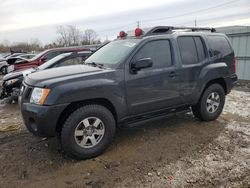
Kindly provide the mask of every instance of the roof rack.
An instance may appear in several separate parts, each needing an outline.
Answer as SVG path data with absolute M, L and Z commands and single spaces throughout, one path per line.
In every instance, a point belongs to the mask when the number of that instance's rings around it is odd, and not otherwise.
M 169 34 L 174 32 L 174 30 L 188 30 L 193 32 L 198 31 L 205 31 L 216 32 L 215 28 L 211 28 L 205 27 L 204 28 L 198 27 L 182 27 L 166 26 L 156 26 L 158 27 L 150 28 L 149 30 L 145 32 L 144 36 L 154 35 L 161 34 Z

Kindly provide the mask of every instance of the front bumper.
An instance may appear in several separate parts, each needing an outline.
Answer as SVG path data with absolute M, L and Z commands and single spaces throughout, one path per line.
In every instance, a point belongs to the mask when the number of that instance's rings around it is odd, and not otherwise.
M 56 135 L 56 128 L 58 120 L 61 114 L 68 104 L 64 104 L 49 106 L 41 106 L 33 104 L 27 103 L 22 103 L 21 106 L 21 111 L 24 123 L 28 130 L 35 135 L 43 137 L 51 137 Z

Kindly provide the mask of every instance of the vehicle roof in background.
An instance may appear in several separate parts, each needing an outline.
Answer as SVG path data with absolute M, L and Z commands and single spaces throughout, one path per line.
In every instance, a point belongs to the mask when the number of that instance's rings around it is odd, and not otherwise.
M 63 59 L 71 56 L 74 57 L 79 57 L 91 55 L 93 53 L 90 51 L 82 51 L 80 52 L 70 52 L 61 54 L 57 56 L 46 62 L 38 67 L 39 70 L 43 70 L 46 69 L 59 61 Z

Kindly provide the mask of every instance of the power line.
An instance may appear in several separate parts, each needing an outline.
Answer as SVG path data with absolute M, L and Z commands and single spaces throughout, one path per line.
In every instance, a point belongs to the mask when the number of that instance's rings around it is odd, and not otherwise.
M 232 4 L 236 2 L 240 1 L 242 0 L 234 0 L 224 3 L 219 4 L 215 6 L 212 6 L 207 8 L 201 9 L 198 10 L 185 13 L 173 16 L 164 17 L 153 19 L 141 20 L 139 23 L 150 22 L 164 20 L 176 18 L 185 16 L 194 14 L 206 11 L 213 9 L 214 9 L 226 6 L 230 4 Z M 113 31 L 116 30 L 129 26 L 130 26 L 135 24 L 139 22 L 138 21 L 136 22 L 130 23 L 122 26 L 116 27 L 109 29 L 107 29 L 99 31 L 101 33 L 109 31 Z
M 215 6 L 210 7 L 203 9 L 198 10 L 189 12 L 186 13 L 173 16 L 164 17 L 160 18 L 152 19 L 142 20 L 142 22 L 149 22 L 163 20 L 170 19 L 174 18 L 181 17 L 194 14 L 202 12 L 213 9 L 222 7 L 239 1 L 241 0 L 232 0 L 234 1 L 230 1 L 225 3 L 219 4 Z

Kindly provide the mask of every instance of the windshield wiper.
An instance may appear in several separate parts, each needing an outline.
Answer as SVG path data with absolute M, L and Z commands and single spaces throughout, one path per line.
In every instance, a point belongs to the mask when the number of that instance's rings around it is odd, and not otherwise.
M 94 67 L 102 68 L 106 68 L 104 66 L 104 64 L 92 62 L 90 63 L 85 63 L 86 65 L 90 65 Z

